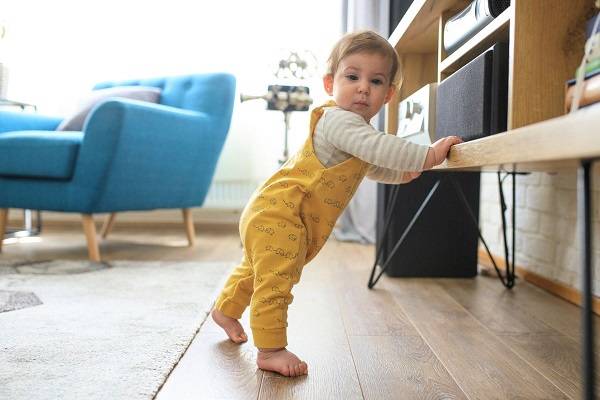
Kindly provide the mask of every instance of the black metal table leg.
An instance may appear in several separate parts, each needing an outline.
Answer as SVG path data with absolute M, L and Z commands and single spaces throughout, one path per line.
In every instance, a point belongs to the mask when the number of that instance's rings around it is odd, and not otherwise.
M 496 271 L 501 282 L 506 288 L 511 289 L 516 284 L 515 267 L 515 247 L 516 227 L 515 222 L 516 218 L 515 195 L 515 174 L 512 172 L 513 194 L 512 231 L 512 261 L 509 257 L 509 252 L 506 231 L 506 225 L 504 213 L 506 206 L 503 191 L 500 189 L 500 197 L 503 233 L 503 240 L 505 256 L 505 266 L 506 278 L 503 277 L 499 268 L 479 228 L 478 218 L 473 212 L 465 195 L 457 181 L 452 176 L 451 180 L 456 193 L 461 200 L 464 207 L 474 225 L 480 239 Z M 499 177 L 499 187 L 501 188 L 502 183 Z
M 381 242 L 381 247 L 376 252 L 376 256 L 368 282 L 368 288 L 372 289 L 381 277 L 389 265 L 393 257 L 400 247 L 404 240 L 423 211 L 440 184 L 440 180 L 438 179 L 430 190 L 401 236 L 388 256 L 387 259 L 381 267 L 379 274 L 375 278 L 375 274 L 381 253 L 381 248 L 383 247 L 383 243 L 387 234 L 387 228 L 391 220 L 392 214 L 391 212 L 387 215 L 384 235 Z M 397 196 L 397 192 L 394 192 L 393 198 L 395 202 Z
M 591 253 L 592 234 L 591 227 L 591 194 L 590 190 L 591 180 L 591 167 L 592 161 L 583 160 L 578 172 L 578 212 L 581 219 L 580 224 L 582 245 L 581 249 L 582 295 L 582 367 L 584 400 L 595 400 L 594 373 L 594 333 L 592 304 L 593 288 L 593 281 Z
M 506 277 L 502 276 L 500 271 L 479 228 L 478 219 L 471 208 L 467 199 L 459 184 L 453 176 L 449 178 L 454 188 L 457 195 L 474 225 L 478 233 L 479 238 L 484 246 L 501 282 L 506 288 L 511 289 L 515 284 L 515 238 L 516 226 L 515 222 L 516 186 L 515 180 L 516 172 L 512 172 L 507 175 L 512 175 L 513 193 L 512 232 L 512 261 L 509 257 L 508 244 L 506 233 L 506 223 L 504 213 L 506 206 L 502 189 L 502 183 L 499 176 L 499 181 L 501 209 L 504 236 L 503 234 L 505 252 L 506 268 Z M 380 241 L 381 242 L 376 251 L 376 256 L 373 264 L 368 283 L 368 288 L 372 289 L 388 267 L 393 257 L 397 252 L 415 223 L 418 219 L 440 184 L 442 180 L 438 179 L 425 198 L 393 248 L 391 252 L 381 266 L 379 274 L 375 276 L 376 270 L 382 254 L 383 244 L 387 236 L 389 225 L 392 219 L 392 208 L 386 213 L 385 220 L 385 226 L 383 230 L 383 236 Z M 392 199 L 391 204 L 395 203 L 399 191 L 395 190 L 392 193 Z

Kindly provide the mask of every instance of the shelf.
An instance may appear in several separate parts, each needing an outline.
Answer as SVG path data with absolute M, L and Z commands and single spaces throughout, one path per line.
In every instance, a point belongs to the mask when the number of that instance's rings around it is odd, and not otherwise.
M 600 135 L 598 135 L 598 126 L 600 126 L 600 104 L 595 104 L 568 115 L 551 119 L 506 132 L 453 146 L 447 160 L 435 169 L 440 170 L 496 170 L 501 169 L 521 171 L 556 171 L 578 167 L 578 160 L 600 158 Z
M 457 13 L 469 5 L 472 0 L 414 0 L 404 16 L 390 37 L 389 42 L 395 47 L 399 54 L 412 53 L 437 53 L 438 22 L 439 16 L 444 12 L 448 11 Z
M 504 41 L 508 42 L 510 21 L 511 15 L 513 11 L 512 7 L 509 7 L 474 36 L 440 63 L 439 70 L 442 75 L 449 75 L 459 69 L 498 41 Z

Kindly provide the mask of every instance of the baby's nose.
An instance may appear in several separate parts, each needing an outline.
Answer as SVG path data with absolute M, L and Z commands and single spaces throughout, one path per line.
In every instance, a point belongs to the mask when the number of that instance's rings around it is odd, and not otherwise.
M 364 93 L 368 94 L 369 92 L 369 85 L 366 83 L 361 83 L 359 86 L 358 91 L 359 89 L 359 93 Z

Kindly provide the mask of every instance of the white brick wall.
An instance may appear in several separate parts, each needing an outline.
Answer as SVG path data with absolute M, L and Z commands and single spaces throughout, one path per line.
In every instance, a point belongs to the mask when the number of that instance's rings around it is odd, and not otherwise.
M 517 176 L 516 199 L 517 206 L 516 223 L 517 230 L 516 247 L 516 264 L 523 268 L 580 290 L 580 249 L 579 228 L 577 224 L 577 171 L 570 171 L 551 174 L 541 172 Z M 481 188 L 480 225 L 485 239 L 494 255 L 504 257 L 497 178 L 496 173 L 482 173 Z M 593 214 L 593 231 L 594 293 L 600 296 L 600 206 L 600 171 L 594 171 L 594 178 L 592 194 L 594 207 Z M 508 209 L 506 216 L 509 230 L 511 225 L 512 197 L 512 187 L 511 178 L 507 178 L 504 183 L 504 191 Z M 510 229 L 507 234 L 510 246 Z

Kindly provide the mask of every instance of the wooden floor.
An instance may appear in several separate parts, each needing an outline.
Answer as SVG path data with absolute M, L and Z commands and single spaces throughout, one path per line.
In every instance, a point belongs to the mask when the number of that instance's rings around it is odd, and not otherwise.
M 512 291 L 505 290 L 497 279 L 480 276 L 474 279 L 393 279 L 384 276 L 374 290 L 368 290 L 366 284 L 374 252 L 373 247 L 339 242 L 331 240 L 316 259 L 305 268 L 301 282 L 294 290 L 295 298 L 289 313 L 289 348 L 309 363 L 309 375 L 301 378 L 287 378 L 257 370 L 255 365 L 256 351 L 250 343 L 239 346 L 228 342 L 212 321 L 207 320 L 157 396 L 159 400 L 204 399 L 542 399 L 580 399 L 581 395 L 579 308 L 520 280 Z M 117 226 L 113 234 L 100 245 L 104 259 L 236 261 L 242 256 L 236 228 L 198 228 L 196 248 L 187 248 L 183 229 L 146 228 L 142 229 L 121 229 Z M 79 226 L 67 229 L 47 228 L 41 238 L 6 244 L 1 259 L 30 259 L 86 258 L 86 246 Z M 242 321 L 248 330 L 248 318 Z

